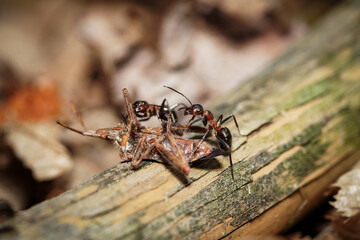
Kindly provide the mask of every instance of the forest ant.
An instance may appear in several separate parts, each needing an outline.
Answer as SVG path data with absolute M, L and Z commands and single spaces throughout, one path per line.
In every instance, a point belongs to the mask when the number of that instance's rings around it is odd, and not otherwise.
M 161 105 L 149 104 L 148 102 L 144 101 L 137 101 L 133 103 L 133 105 L 134 111 L 136 116 L 140 118 L 139 121 L 145 121 L 149 120 L 152 116 L 157 116 L 160 120 L 164 121 L 168 121 L 168 116 L 170 116 L 173 123 L 176 123 L 178 119 L 176 112 L 173 110 L 180 105 L 184 105 L 182 104 L 174 104 L 173 106 L 169 106 L 166 99 L 164 99 Z
M 203 106 L 199 104 L 193 104 L 184 94 L 180 92 L 175 89 L 168 86 L 163 86 L 169 89 L 174 91 L 184 97 L 189 102 L 191 106 L 187 107 L 184 103 L 184 107 L 179 108 L 178 110 L 184 110 L 184 115 L 192 115 L 192 117 L 188 123 L 188 127 L 197 122 L 202 120 L 204 127 L 208 127 L 206 132 L 199 143 L 198 147 L 203 143 L 207 135 L 210 131 L 214 130 L 216 138 L 217 138 L 219 145 L 222 150 L 229 155 L 229 158 L 232 178 L 234 179 L 232 158 L 231 155 L 232 140 L 232 136 L 230 130 L 226 127 L 222 127 L 222 124 L 229 120 L 232 117 L 238 130 L 240 136 L 241 135 L 237 121 L 234 115 L 230 115 L 224 119 L 222 113 L 219 117 L 215 122 L 214 115 L 208 110 L 204 110 Z M 196 116 L 200 116 L 201 118 L 195 119 Z

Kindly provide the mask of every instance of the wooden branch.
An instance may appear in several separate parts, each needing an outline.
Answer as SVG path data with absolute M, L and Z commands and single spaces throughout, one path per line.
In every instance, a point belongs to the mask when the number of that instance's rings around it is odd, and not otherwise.
M 241 127 L 241 133 L 247 135 L 246 143 L 244 138 L 237 136 L 233 122 L 227 125 L 234 134 L 233 153 L 235 181 L 231 178 L 227 157 L 220 157 L 215 160 L 203 162 L 192 169 L 190 174 L 191 184 L 186 185 L 162 164 L 146 163 L 138 170 L 131 170 L 129 164 L 119 164 L 95 176 L 87 182 L 51 200 L 46 201 L 23 212 L 1 225 L 1 238 L 8 239 L 152 239 L 196 238 L 213 239 L 229 237 L 278 233 L 294 223 L 321 201 L 324 191 L 328 185 L 360 158 L 360 40 L 360 5 L 354 1 L 333 13 L 317 26 L 310 35 L 260 75 L 219 101 L 214 108 L 215 115 L 234 113 Z

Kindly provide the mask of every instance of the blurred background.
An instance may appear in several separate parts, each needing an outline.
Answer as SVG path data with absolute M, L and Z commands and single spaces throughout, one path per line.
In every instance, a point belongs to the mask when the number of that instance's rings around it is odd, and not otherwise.
M 342 1 L 300 0 L 296 1 L 276 0 L 194 0 L 190 1 L 162 0 L 109 1 L 61 0 L 1 0 L 0 5 L 0 215 L 6 216 L 61 193 L 119 162 L 117 151 L 109 142 L 83 137 L 57 126 L 55 120 L 67 121 L 72 126 L 81 128 L 71 111 L 69 102 L 73 101 L 82 113 L 86 125 L 91 129 L 116 126 L 120 121 L 123 109 L 122 88 L 128 88 L 133 100 L 145 100 L 159 105 L 165 97 L 170 103 L 185 102 L 182 98 L 162 86 L 171 86 L 182 92 L 194 102 L 207 106 L 216 99 L 255 75 L 288 49 L 311 29 L 313 25 Z

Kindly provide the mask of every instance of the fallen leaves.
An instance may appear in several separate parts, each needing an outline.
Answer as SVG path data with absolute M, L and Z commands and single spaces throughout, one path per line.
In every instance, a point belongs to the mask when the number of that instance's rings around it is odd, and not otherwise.
M 59 115 L 60 111 L 60 99 L 55 84 L 43 79 L 42 83 L 34 84 L 24 87 L 18 89 L 5 101 L 5 105 L 2 110 L 2 121 L 9 120 L 9 121 L 28 122 L 36 122 L 42 120 L 50 119 L 55 117 Z
M 31 170 L 35 179 L 38 181 L 46 181 L 55 179 L 69 172 L 72 168 L 73 164 L 65 147 L 58 141 L 56 139 L 57 126 L 52 121 L 47 123 L 43 122 L 38 124 L 31 124 L 13 125 L 7 128 L 6 139 L 8 143 L 12 148 L 16 156 L 24 162 L 25 166 Z

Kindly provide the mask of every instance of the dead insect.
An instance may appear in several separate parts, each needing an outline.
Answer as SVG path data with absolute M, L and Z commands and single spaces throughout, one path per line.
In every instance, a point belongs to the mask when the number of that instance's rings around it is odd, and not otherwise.
M 73 110 L 84 129 L 83 131 L 70 127 L 58 121 L 58 124 L 70 130 L 85 136 L 95 137 L 113 141 L 115 145 L 119 147 L 119 154 L 122 160 L 127 161 L 131 161 L 132 168 L 137 168 L 143 159 L 148 159 L 158 161 L 164 160 L 171 165 L 185 176 L 188 176 L 190 169 L 189 163 L 200 159 L 202 160 L 210 158 L 223 154 L 222 150 L 214 148 L 205 142 L 198 147 L 200 140 L 192 140 L 179 138 L 174 136 L 172 132 L 180 132 L 188 130 L 179 126 L 172 126 L 172 121 L 167 121 L 166 127 L 158 127 L 146 128 L 140 125 L 135 115 L 128 91 L 124 87 L 123 93 L 127 111 L 128 121 L 123 122 L 116 127 L 110 128 L 99 129 L 95 131 L 87 129 L 75 107 L 73 105 Z
M 175 89 L 168 86 L 163 86 L 169 89 L 174 91 L 184 97 L 190 103 L 190 107 L 185 106 L 178 109 L 179 110 L 184 110 L 184 115 L 192 115 L 192 118 L 189 120 L 188 125 L 189 127 L 193 124 L 201 120 L 202 120 L 204 127 L 207 127 L 207 131 L 202 138 L 199 144 L 199 146 L 203 143 L 208 133 L 213 130 L 218 141 L 220 147 L 225 153 L 229 155 L 229 159 L 230 163 L 232 177 L 234 180 L 233 170 L 232 166 L 233 166 L 231 154 L 232 142 L 232 136 L 230 130 L 226 127 L 222 127 L 222 124 L 229 120 L 232 117 L 238 130 L 240 136 L 240 131 L 235 116 L 231 115 L 223 119 L 222 113 L 217 120 L 214 119 L 214 115 L 208 110 L 204 110 L 203 106 L 199 104 L 193 104 L 184 94 L 180 92 Z M 197 119 L 194 118 L 197 116 L 201 117 Z

